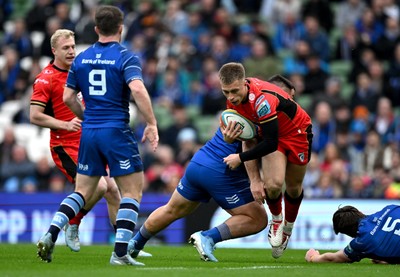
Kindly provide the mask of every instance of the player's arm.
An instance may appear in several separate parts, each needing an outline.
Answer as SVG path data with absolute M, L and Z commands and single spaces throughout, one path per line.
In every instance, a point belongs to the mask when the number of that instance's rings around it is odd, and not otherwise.
M 262 133 L 262 141 L 253 148 L 247 151 L 243 152 L 239 154 L 240 160 L 243 162 L 260 158 L 269 154 L 277 150 L 278 146 L 278 120 L 276 116 L 268 121 L 261 124 L 260 125 Z
M 85 108 L 83 104 L 80 99 L 79 99 L 76 91 L 68 87 L 64 87 L 63 99 L 64 103 L 68 106 L 71 111 L 80 119 L 83 119 L 83 115 Z
M 343 250 L 340 250 L 336 252 L 328 252 L 321 254 L 320 255 L 319 251 L 311 248 L 307 252 L 305 258 L 307 262 L 320 263 L 326 262 L 341 263 L 349 263 L 353 262 L 351 259 L 346 256 Z
M 247 172 L 250 180 L 250 189 L 254 199 L 256 202 L 262 205 L 265 201 L 266 196 L 265 194 L 264 183 L 261 177 L 259 168 L 258 164 L 258 160 L 251 160 L 244 163 Z M 246 151 L 254 147 L 257 143 L 257 139 L 253 139 L 248 141 L 244 141 L 242 144 L 243 151 Z
M 156 118 L 154 114 L 151 102 L 150 97 L 142 81 L 138 79 L 135 79 L 129 82 L 129 87 L 131 91 L 131 94 L 139 110 L 143 116 L 147 124 L 142 138 L 143 143 L 147 138 L 153 147 L 153 151 L 155 151 L 158 145 L 159 138 Z
M 81 126 L 81 120 L 77 118 L 75 118 L 70 121 L 66 121 L 60 120 L 46 114 L 45 113 L 45 109 L 44 107 L 39 105 L 31 104 L 30 107 L 30 121 L 31 123 L 41 127 L 48 128 L 55 130 L 59 130 L 60 129 L 70 131 L 76 131 L 80 130 Z

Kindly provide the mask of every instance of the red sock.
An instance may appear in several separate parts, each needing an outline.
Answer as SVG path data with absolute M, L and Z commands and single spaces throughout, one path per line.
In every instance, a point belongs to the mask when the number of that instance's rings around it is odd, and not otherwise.
M 81 209 L 76 216 L 69 221 L 69 224 L 72 225 L 77 225 L 79 226 L 83 217 L 89 212 L 83 209 Z
M 303 190 L 302 192 L 299 197 L 298 197 L 294 199 L 289 196 L 285 190 L 284 196 L 285 208 L 285 220 L 292 223 L 296 220 L 298 213 L 303 197 Z
M 270 199 L 267 194 L 266 199 L 266 201 L 271 213 L 271 214 L 276 216 L 282 213 L 282 193 L 275 199 Z

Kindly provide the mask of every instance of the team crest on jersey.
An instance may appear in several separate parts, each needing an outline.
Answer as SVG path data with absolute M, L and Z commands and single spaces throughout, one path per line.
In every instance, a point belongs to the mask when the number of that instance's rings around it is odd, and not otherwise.
M 254 93 L 250 93 L 249 95 L 249 99 L 250 101 L 254 101 L 255 100 L 255 96 Z
M 42 72 L 45 74 L 52 74 L 53 72 L 54 71 L 50 69 L 46 69 Z
M 257 114 L 259 118 L 267 115 L 271 113 L 271 110 L 269 102 L 266 100 L 265 100 L 259 104 L 257 108 Z
M 299 153 L 298 156 L 301 162 L 304 162 L 305 157 L 304 153 Z
M 101 58 L 101 54 L 96 54 L 96 58 L 98 59 Z

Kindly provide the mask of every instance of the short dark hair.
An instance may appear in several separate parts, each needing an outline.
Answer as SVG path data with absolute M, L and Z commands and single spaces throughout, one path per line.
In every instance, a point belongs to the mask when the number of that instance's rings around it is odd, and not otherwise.
M 118 8 L 110 5 L 102 5 L 97 8 L 95 15 L 95 25 L 96 25 L 98 29 L 100 34 L 107 36 L 114 35 L 118 33 L 119 28 L 123 23 L 124 15 L 122 11 Z
M 353 206 L 345 206 L 338 209 L 334 214 L 332 219 L 333 221 L 333 226 L 335 234 L 342 233 L 354 238 L 357 234 L 359 224 L 361 219 L 365 217 L 365 215 Z
M 289 89 L 289 90 L 294 89 L 295 92 L 296 90 L 296 89 L 292 82 L 288 79 L 279 74 L 274 74 L 276 75 L 271 76 L 267 81 L 271 83 L 275 84 L 281 87 L 285 87 Z

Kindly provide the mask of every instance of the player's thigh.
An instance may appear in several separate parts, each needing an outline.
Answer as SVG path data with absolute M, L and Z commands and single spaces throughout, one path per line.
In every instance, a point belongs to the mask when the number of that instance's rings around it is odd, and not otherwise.
M 117 184 L 120 190 L 122 197 L 126 197 L 133 198 L 140 202 L 142 197 L 142 193 L 144 181 L 144 175 L 142 171 L 138 172 L 137 172 L 125 175 L 119 176 L 114 177 Z
M 302 187 L 302 183 L 306 172 L 307 166 L 308 165 L 300 165 L 292 163 L 289 162 L 287 166 L 285 182 L 286 182 L 286 188 L 287 190 L 300 188 Z
M 274 152 L 267 155 L 262 158 L 262 168 L 263 178 L 267 186 L 271 186 L 282 187 L 284 182 L 285 178 L 287 159 L 283 153 L 279 151 Z
M 176 218 L 180 218 L 190 214 L 200 205 L 200 202 L 194 201 L 189 200 L 184 197 L 176 190 L 175 190 L 167 204 L 165 206 L 165 212 L 171 214 L 173 214 Z
M 244 215 L 248 216 L 252 218 L 258 219 L 261 221 L 267 221 L 267 214 L 265 209 L 263 205 L 261 205 L 254 201 L 253 201 L 246 204 L 240 206 L 233 209 L 226 210 L 229 214 L 233 216 L 238 215 Z
M 82 194 L 86 201 L 90 199 L 94 193 L 97 187 L 100 177 L 101 176 L 91 176 L 80 174 L 78 172 L 76 179 L 76 186 L 75 191 L 76 191 Z

